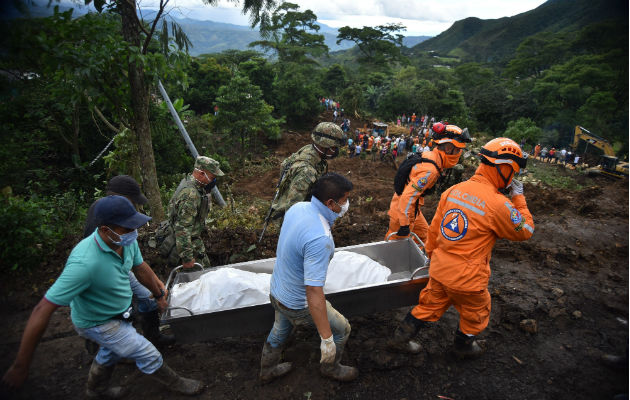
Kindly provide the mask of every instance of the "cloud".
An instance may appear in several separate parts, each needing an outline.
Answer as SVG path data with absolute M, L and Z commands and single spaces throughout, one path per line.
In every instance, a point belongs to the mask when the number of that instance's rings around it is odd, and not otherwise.
M 333 27 L 349 26 L 356 27 L 380 25 L 386 23 L 401 23 L 407 27 L 406 35 L 437 35 L 450 27 L 455 21 L 470 17 L 477 17 L 483 19 L 492 19 L 515 15 L 538 7 L 545 0 L 486 0 L 482 2 L 473 2 L 469 0 L 302 0 L 291 0 L 303 10 L 310 9 L 318 16 L 319 21 Z M 169 5 L 186 17 L 196 19 L 205 19 L 247 26 L 250 17 L 242 14 L 242 0 L 236 3 L 225 0 L 219 0 L 216 6 L 205 5 L 201 0 L 170 0 Z M 157 7 L 159 0 L 141 0 L 141 6 L 147 8 Z

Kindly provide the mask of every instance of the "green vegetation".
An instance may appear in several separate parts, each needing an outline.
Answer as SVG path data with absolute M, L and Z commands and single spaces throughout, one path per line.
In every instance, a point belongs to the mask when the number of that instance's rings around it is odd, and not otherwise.
M 4 196 L 0 201 L 0 219 L 8 228 L 0 239 L 4 250 L 1 270 L 32 266 L 63 237 L 77 237 L 84 211 L 113 174 L 130 174 L 140 181 L 151 202 L 147 210 L 158 221 L 172 191 L 193 161 L 157 90 L 157 79 L 162 81 L 199 152 L 219 160 L 224 171 L 245 171 L 270 153 L 266 146 L 278 138 L 282 129 L 310 129 L 322 109 L 320 97 L 328 97 L 340 102 L 346 114 L 391 121 L 403 113 L 430 116 L 494 136 L 504 135 L 527 142 L 526 152 L 537 142 L 559 148 L 571 144 L 574 125 L 581 125 L 614 143 L 620 157 L 628 155 L 628 22 L 616 1 L 557 0 L 512 18 L 484 21 L 472 17 L 456 23 L 448 31 L 411 49 L 402 46 L 401 25 L 339 29 L 338 43 L 356 43 L 355 48 L 329 54 L 324 35 L 319 33 L 316 15 L 289 2 L 274 8 L 263 0 L 245 3 L 244 9 L 260 27 L 263 35 L 248 51 L 231 50 L 192 58 L 187 52 L 191 41 L 172 21 L 136 21 L 126 8 L 110 7 L 115 2 L 99 1 L 103 12 L 74 18 L 71 12 L 57 12 L 51 17 L 10 21 L 1 27 L 0 124 L 2 135 L 0 183 Z M 243 202 L 239 216 L 233 220 L 247 228 L 257 226 L 265 206 Z M 549 168 L 540 168 L 541 180 L 553 186 L 579 188 Z M 571 17 L 549 18 L 549 13 L 571 9 Z M 216 209 L 214 226 L 224 227 L 225 217 Z M 264 169 L 277 165 L 265 160 Z
M 575 190 L 583 189 L 583 186 L 577 182 L 575 178 L 579 173 L 579 171 L 564 172 L 560 173 L 560 167 L 551 164 L 547 164 L 542 162 L 530 161 L 528 164 L 527 169 L 534 178 L 540 180 L 545 185 L 556 188 L 561 188 Z

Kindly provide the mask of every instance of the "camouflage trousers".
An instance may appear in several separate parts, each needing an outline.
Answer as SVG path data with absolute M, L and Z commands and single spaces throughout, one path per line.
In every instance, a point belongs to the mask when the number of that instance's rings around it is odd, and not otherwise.
M 193 247 L 193 251 L 195 262 L 201 264 L 205 268 L 210 267 L 210 261 L 206 253 L 204 244 L 201 238 L 192 238 L 191 242 Z M 177 246 L 173 246 L 173 247 L 167 257 L 168 266 L 175 267 L 183 264 L 183 261 L 180 256 L 177 250 Z

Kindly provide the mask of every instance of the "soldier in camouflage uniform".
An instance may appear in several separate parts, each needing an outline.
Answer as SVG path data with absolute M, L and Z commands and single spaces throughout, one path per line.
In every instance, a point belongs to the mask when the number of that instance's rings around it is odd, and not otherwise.
M 169 203 L 169 221 L 170 229 L 167 237 L 161 245 L 160 249 L 171 265 L 183 264 L 184 268 L 192 268 L 196 261 L 207 267 L 210 263 L 205 251 L 205 247 L 201 238 L 201 234 L 205 227 L 205 221 L 208 210 L 208 197 L 205 192 L 216 184 L 216 177 L 225 175 L 219 168 L 219 163 L 212 158 L 201 156 L 196 159 L 193 172 L 185 177 L 180 183 Z
M 283 161 L 281 165 L 283 173 L 282 179 L 278 189 L 278 195 L 272 205 L 273 210 L 272 219 L 276 220 L 283 217 L 285 213 L 293 204 L 310 199 L 311 190 L 315 181 L 328 171 L 327 159 L 335 158 L 339 153 L 339 147 L 347 144 L 347 138 L 339 126 L 331 122 L 322 122 L 317 125 L 311 135 L 313 143 L 305 146 Z

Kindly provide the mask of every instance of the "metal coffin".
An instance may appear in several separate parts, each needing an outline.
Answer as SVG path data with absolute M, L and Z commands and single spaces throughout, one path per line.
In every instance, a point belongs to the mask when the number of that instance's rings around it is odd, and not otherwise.
M 372 313 L 417 304 L 419 291 L 428 283 L 428 268 L 424 268 L 426 257 L 413 240 L 406 239 L 395 241 L 379 242 L 350 246 L 336 249 L 365 255 L 391 269 L 392 274 L 386 283 L 362 286 L 326 294 L 326 297 L 337 310 L 347 317 L 356 315 Z M 169 324 L 179 343 L 189 343 L 217 338 L 267 332 L 271 329 L 274 319 L 274 311 L 268 301 L 263 304 L 208 313 L 174 317 L 169 309 L 162 318 L 162 324 Z M 212 269 L 227 267 L 260 273 L 272 273 L 276 258 L 266 259 L 220 266 Z M 178 272 L 173 280 L 172 284 L 191 282 L 210 270 L 206 269 L 202 271 Z

